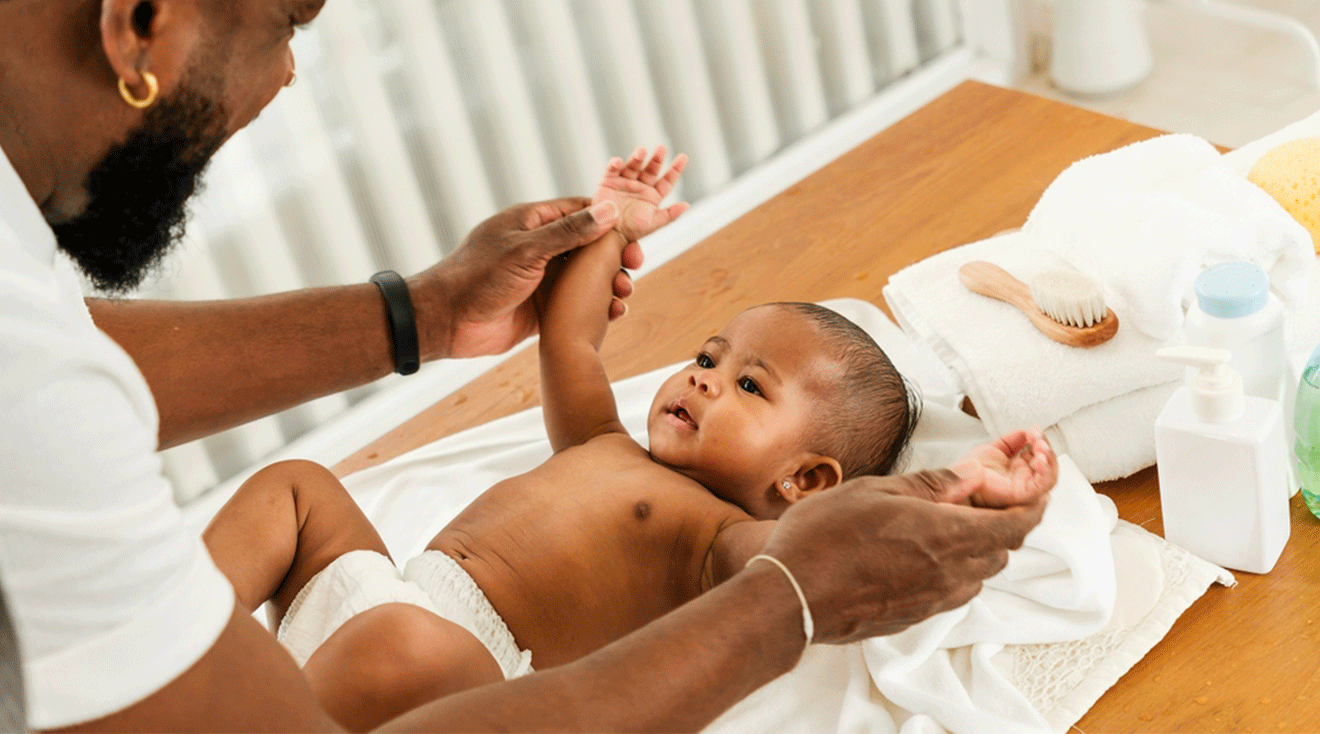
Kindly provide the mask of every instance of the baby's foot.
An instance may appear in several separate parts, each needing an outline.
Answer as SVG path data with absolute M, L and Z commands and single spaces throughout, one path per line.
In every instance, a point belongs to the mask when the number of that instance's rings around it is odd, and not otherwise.
M 629 241 L 634 241 L 664 226 L 687 210 L 689 206 L 686 202 L 680 202 L 666 208 L 659 207 L 661 200 L 671 192 L 688 161 L 686 154 L 678 154 L 667 172 L 661 175 L 666 152 L 665 146 L 658 146 L 648 162 L 644 146 L 636 149 L 626 162 L 618 157 L 611 160 L 593 200 L 593 204 L 614 200 L 620 214 L 615 228 Z

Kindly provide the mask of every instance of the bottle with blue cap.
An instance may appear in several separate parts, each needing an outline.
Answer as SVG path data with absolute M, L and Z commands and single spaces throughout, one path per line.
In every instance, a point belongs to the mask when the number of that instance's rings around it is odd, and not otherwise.
M 1271 292 L 1269 277 L 1263 269 L 1251 262 L 1229 261 L 1206 267 L 1194 281 L 1195 300 L 1187 312 L 1184 331 L 1188 345 L 1227 350 L 1233 354 L 1228 365 L 1242 376 L 1244 394 L 1277 401 L 1283 410 L 1286 442 L 1291 446 L 1294 438 L 1294 398 L 1299 381 L 1287 355 L 1284 338 L 1284 308 L 1278 297 Z M 1294 493 L 1298 486 L 1296 469 L 1290 452 L 1289 461 L 1289 482 Z

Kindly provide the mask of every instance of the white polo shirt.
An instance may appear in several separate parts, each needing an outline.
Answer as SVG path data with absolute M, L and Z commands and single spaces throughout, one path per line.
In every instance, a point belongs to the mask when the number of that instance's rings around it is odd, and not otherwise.
M 66 257 L 57 253 L 55 237 L 6 156 L 0 150 L 0 575 L 10 602 L 23 662 L 30 727 L 39 729 L 64 726 L 108 715 L 148 696 L 189 668 L 213 645 L 233 610 L 233 589 L 214 564 L 197 534 L 186 531 L 157 453 L 158 412 L 147 384 L 128 354 L 96 328 L 82 300 L 78 278 Z

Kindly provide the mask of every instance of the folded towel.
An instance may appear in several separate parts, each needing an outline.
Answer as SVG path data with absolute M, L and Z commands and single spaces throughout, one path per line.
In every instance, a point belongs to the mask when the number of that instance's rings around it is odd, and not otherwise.
M 973 603 L 923 622 L 901 634 L 844 646 L 812 646 L 794 671 L 762 688 L 711 725 L 710 733 L 817 731 L 899 732 L 1064 731 L 1163 636 L 1174 619 L 1216 579 L 1227 580 L 1222 571 L 1116 519 L 1112 502 L 1092 489 L 1066 455 L 1061 458 L 1061 478 L 1041 525 Z M 535 408 L 462 432 L 346 478 L 345 482 L 396 557 L 415 555 L 437 530 L 495 481 L 533 468 L 551 454 L 539 411 Z M 946 368 L 910 339 L 874 305 L 850 299 L 825 303 L 865 328 L 888 353 L 898 369 L 920 387 L 926 399 L 908 468 L 944 467 L 990 436 L 981 422 L 957 410 L 961 395 Z M 678 367 L 672 366 L 621 381 L 615 385 L 621 419 L 636 438 L 645 442 L 645 416 L 655 389 Z M 1195 572 L 1174 578 L 1161 577 L 1159 558 L 1166 553 L 1178 553 Z M 1125 550 L 1123 535 L 1134 531 L 1147 539 Z
M 1264 268 L 1285 306 L 1295 305 L 1305 287 L 1305 274 L 1314 255 L 1309 232 L 1270 196 L 1235 171 L 1209 143 L 1192 135 L 1177 134 L 1157 137 L 1075 162 L 1053 181 L 1032 211 L 1022 230 L 1077 270 L 1102 282 L 1107 301 L 1128 329 L 1137 328 L 1159 341 L 1173 337 L 1182 326 L 1185 304 L 1193 301 L 1193 280 L 1205 266 L 1228 260 L 1248 260 Z
M 1068 418 L 1067 430 L 1053 429 L 1051 438 L 1061 438 L 1089 481 L 1101 481 L 1127 475 L 1153 462 L 1153 437 L 1148 430 L 1134 436 L 1134 424 L 1122 408 L 1140 404 L 1142 416 L 1160 407 L 1140 398 L 1151 395 L 1145 392 L 1115 408 L 1099 408 L 1083 413 L 1083 409 L 1148 388 L 1173 384 L 1182 378 L 1182 368 L 1161 362 L 1153 356 L 1162 343 L 1133 328 L 1125 328 L 1122 315 L 1118 332 L 1109 342 L 1087 350 L 1066 346 L 1046 338 L 1015 307 L 968 291 L 957 279 L 957 268 L 971 260 L 991 260 L 1025 281 L 1037 270 L 1059 266 L 1058 260 L 1027 233 L 1015 232 L 939 253 L 896 273 L 882 291 L 902 329 L 915 341 L 928 347 L 956 376 L 992 435 L 1022 427 L 1039 426 L 1048 430 Z
M 1152 431 L 1139 430 L 1143 426 L 1153 426 L 1158 415 L 1181 381 L 1176 381 L 1135 390 L 1083 408 L 1046 429 L 1045 434 L 1059 453 L 1069 453 L 1083 473 L 1092 483 L 1121 478 L 1154 464 L 1156 459 Z

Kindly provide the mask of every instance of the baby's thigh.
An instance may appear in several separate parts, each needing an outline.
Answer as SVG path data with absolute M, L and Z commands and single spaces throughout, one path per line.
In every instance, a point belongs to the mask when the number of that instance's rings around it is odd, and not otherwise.
M 405 603 L 390 603 L 374 607 L 346 621 L 309 658 L 303 670 L 325 709 L 342 725 L 357 732 L 370 729 L 428 701 L 485 684 L 503 680 L 503 674 L 496 660 L 475 636 L 462 627 L 420 607 Z

